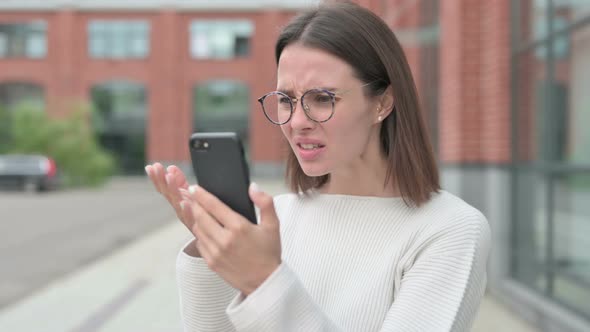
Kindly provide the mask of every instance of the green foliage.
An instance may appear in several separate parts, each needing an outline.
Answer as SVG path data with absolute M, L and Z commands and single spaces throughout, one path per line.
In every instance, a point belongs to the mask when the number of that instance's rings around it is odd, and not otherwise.
M 22 104 L 12 110 L 12 147 L 9 152 L 16 153 L 36 153 L 46 155 L 54 159 L 64 177 L 65 184 L 70 186 L 87 185 L 94 186 L 102 184 L 115 171 L 115 161 L 113 157 L 101 148 L 93 131 L 90 124 L 92 109 L 88 107 L 79 107 L 67 117 L 57 119 L 49 118 L 41 108 L 30 105 Z
M 4 153 L 9 150 L 11 143 L 11 136 L 10 127 L 11 121 L 9 115 L 8 110 L 1 105 L 0 106 L 0 154 Z

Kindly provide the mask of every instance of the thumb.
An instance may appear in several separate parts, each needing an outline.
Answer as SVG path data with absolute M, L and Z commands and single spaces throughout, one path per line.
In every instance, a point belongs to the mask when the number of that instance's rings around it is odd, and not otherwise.
M 272 196 L 260 190 L 257 184 L 253 182 L 250 186 L 249 190 L 249 194 L 251 199 L 255 205 L 259 208 L 260 212 L 260 223 L 269 226 L 278 226 L 278 217 L 277 217 Z

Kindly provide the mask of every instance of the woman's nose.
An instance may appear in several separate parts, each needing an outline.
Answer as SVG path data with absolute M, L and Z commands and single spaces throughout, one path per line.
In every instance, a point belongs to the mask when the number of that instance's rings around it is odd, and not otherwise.
M 311 128 L 316 124 L 308 118 L 303 108 L 308 106 L 299 102 L 294 106 L 292 117 L 290 121 L 291 127 L 295 130 L 301 130 Z

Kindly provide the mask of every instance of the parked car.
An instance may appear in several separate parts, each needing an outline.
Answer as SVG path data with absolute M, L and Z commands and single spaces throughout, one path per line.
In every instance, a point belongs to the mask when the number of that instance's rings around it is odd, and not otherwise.
M 44 191 L 52 189 L 56 189 L 59 185 L 59 176 L 57 167 L 55 161 L 47 156 L 39 155 L 9 154 L 5 155 L 0 155 L 0 188 L 20 188 L 26 191 Z

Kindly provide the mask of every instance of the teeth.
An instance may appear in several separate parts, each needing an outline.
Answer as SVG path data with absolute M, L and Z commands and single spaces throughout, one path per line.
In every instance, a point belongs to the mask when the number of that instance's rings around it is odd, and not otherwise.
M 300 144 L 300 145 L 302 148 L 307 150 L 319 148 L 321 146 L 318 144 Z

